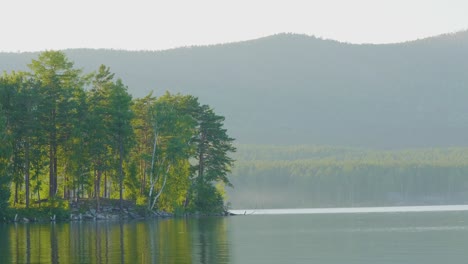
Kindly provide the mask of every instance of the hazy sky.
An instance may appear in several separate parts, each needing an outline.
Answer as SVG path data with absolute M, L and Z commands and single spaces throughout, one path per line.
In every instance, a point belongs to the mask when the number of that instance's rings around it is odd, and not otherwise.
M 266 0 L 167 0 L 163 1 L 151 0 L 2 0 L 0 4 L 0 51 L 26 51 L 50 49 L 79 48 L 105 48 L 139 50 L 157 50 L 183 46 L 221 43 L 251 39 L 282 32 L 302 33 L 352 43 L 383 43 L 398 42 L 468 29 L 468 0 L 311 0 L 307 1 L 291 0 L 284 1 Z

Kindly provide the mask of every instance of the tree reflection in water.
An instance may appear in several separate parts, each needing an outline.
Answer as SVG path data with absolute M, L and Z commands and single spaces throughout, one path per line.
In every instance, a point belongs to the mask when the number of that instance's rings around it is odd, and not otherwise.
M 144 221 L 116 222 L 82 222 L 60 223 L 32 223 L 0 224 L 0 258 L 2 263 L 229 263 L 229 255 L 228 236 L 226 218 L 219 217 L 203 217 L 203 218 L 159 219 Z

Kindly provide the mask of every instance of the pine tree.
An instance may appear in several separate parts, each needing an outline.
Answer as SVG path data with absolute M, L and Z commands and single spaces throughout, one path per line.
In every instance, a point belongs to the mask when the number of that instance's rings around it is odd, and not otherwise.
M 229 186 L 232 186 L 227 176 L 230 171 L 234 161 L 229 155 L 237 150 L 233 145 L 234 139 L 229 137 L 225 128 L 223 128 L 224 117 L 215 114 L 213 110 L 206 105 L 202 105 L 197 112 L 196 118 L 198 123 L 197 134 L 193 141 L 196 146 L 196 154 L 194 158 L 197 160 L 197 164 L 192 167 L 195 174 L 192 190 L 195 201 L 195 208 L 202 211 L 209 210 L 220 210 L 222 207 L 222 198 L 220 193 L 215 188 L 214 183 L 221 182 Z
M 119 78 L 112 87 L 111 92 L 109 95 L 109 105 L 111 106 L 109 115 L 110 119 L 110 125 L 109 130 L 112 140 L 112 151 L 115 157 L 117 157 L 117 169 L 118 173 L 119 191 L 120 209 L 123 210 L 123 203 L 124 163 L 127 159 L 130 152 L 130 148 L 132 147 L 134 138 L 133 131 L 131 124 L 131 120 L 133 117 L 133 113 L 131 110 L 132 99 L 131 95 L 127 92 L 127 88 Z
M 8 112 L 10 104 L 9 99 L 11 96 L 11 91 L 8 84 L 5 79 L 5 76 L 0 77 L 0 142 L 3 142 L 0 145 L 0 216 L 4 216 L 5 210 L 8 206 L 8 202 L 10 195 L 10 189 L 9 185 L 11 181 L 10 172 L 11 167 L 10 161 L 12 153 L 11 136 L 8 130 Z
M 73 62 L 69 61 L 63 52 L 57 51 L 46 51 L 39 54 L 38 59 L 33 61 L 28 65 L 31 70 L 34 77 L 41 85 L 41 96 L 43 99 L 40 106 L 42 112 L 40 119 L 47 135 L 48 140 L 49 162 L 49 197 L 54 199 L 58 190 L 58 182 L 57 178 L 58 172 L 58 149 L 68 137 L 69 132 L 67 108 L 67 103 L 70 99 L 73 93 L 72 91 L 83 85 L 83 80 L 81 76 L 81 70 L 73 69 Z
M 88 109 L 87 131 L 88 135 L 89 153 L 94 179 L 94 193 L 97 204 L 97 210 L 99 210 L 99 203 L 101 180 L 103 173 L 109 169 L 112 157 L 111 153 L 112 143 L 112 137 L 110 131 L 112 123 L 112 108 L 111 95 L 114 84 L 113 80 L 114 76 L 108 67 L 101 65 L 92 82 L 92 88 L 88 93 L 87 101 Z

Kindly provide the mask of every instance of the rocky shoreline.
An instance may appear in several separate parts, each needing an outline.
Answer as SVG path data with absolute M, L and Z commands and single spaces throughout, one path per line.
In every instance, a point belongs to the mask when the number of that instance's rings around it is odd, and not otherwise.
M 86 200 L 88 199 L 71 202 L 70 201 L 67 209 L 54 213 L 51 209 L 46 216 L 43 212 L 50 208 L 45 207 L 41 208 L 43 213 L 34 213 L 35 209 L 31 209 L 26 213 L 22 211 L 14 212 L 10 219 L 4 218 L 3 222 L 29 223 L 32 222 L 50 222 L 85 221 L 114 221 L 137 220 L 157 218 L 188 217 L 213 216 L 225 216 L 232 215 L 227 211 L 220 213 L 212 213 L 208 214 L 200 213 L 186 213 L 179 215 L 163 211 L 156 211 L 154 212 L 148 211 L 142 206 L 138 206 L 134 203 L 130 201 L 123 201 L 122 211 L 120 208 L 119 200 L 105 199 L 100 200 L 99 210 L 97 211 L 96 200 Z

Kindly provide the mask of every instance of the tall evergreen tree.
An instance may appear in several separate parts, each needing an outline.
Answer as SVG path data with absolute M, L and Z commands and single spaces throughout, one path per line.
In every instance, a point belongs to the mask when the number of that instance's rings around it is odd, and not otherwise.
M 111 151 L 113 145 L 111 132 L 110 131 L 112 123 L 112 108 L 111 95 L 114 88 L 113 74 L 108 67 L 101 65 L 92 82 L 92 89 L 89 91 L 87 99 L 88 109 L 88 136 L 89 152 L 94 178 L 94 193 L 97 204 L 97 208 L 99 211 L 99 199 L 101 191 L 101 179 L 104 172 L 109 169 L 112 156 Z
M 11 162 L 10 162 L 12 150 L 11 139 L 10 133 L 8 131 L 8 118 L 9 98 L 11 94 L 8 83 L 5 79 L 5 75 L 0 78 L 0 141 L 3 144 L 0 144 L 0 217 L 4 214 L 6 208 L 7 208 L 10 195 L 10 189 L 9 185 L 11 180 L 10 173 Z
M 195 201 L 195 207 L 200 210 L 218 210 L 222 203 L 222 198 L 219 192 L 215 188 L 213 184 L 216 182 L 221 182 L 229 186 L 232 186 L 226 174 L 230 171 L 234 161 L 229 155 L 237 150 L 233 145 L 234 139 L 229 137 L 223 123 L 225 118 L 215 114 L 213 110 L 207 105 L 202 105 L 197 112 L 196 117 L 198 123 L 198 127 L 197 133 L 193 140 L 196 146 L 196 153 L 195 158 L 198 162 L 193 167 L 195 174 L 192 190 Z
M 9 142 L 8 135 L 6 128 L 6 119 L 2 110 L 0 110 L 0 141 L 3 142 L 0 146 L 0 216 L 2 216 L 6 209 L 8 205 L 8 201 L 10 196 L 10 190 L 9 185 L 10 181 L 9 170 L 9 161 L 11 153 L 11 145 L 7 143 Z
M 19 76 L 14 73 L 10 75 L 4 74 L 1 80 L 2 86 L 2 110 L 4 117 L 6 128 L 8 132 L 6 137 L 9 141 L 5 141 L 5 145 L 9 145 L 10 155 L 7 166 L 8 170 L 7 171 L 14 186 L 14 194 L 13 203 L 16 204 L 19 202 L 19 195 L 20 189 L 24 181 L 23 171 L 24 172 L 23 140 L 24 140 L 22 128 L 23 121 L 19 112 L 23 110 L 17 107 L 19 101 L 20 80 Z
M 132 99 L 131 95 L 127 92 L 127 88 L 119 78 L 112 87 L 111 92 L 109 95 L 110 113 L 110 126 L 109 132 L 112 138 L 113 153 L 118 159 L 117 165 L 119 188 L 120 209 L 123 210 L 123 203 L 124 163 L 127 159 L 130 152 L 130 149 L 134 141 L 133 138 L 133 130 L 131 124 L 131 120 L 133 117 L 133 113 L 131 110 Z
M 64 176 L 62 185 L 63 191 L 63 198 L 68 199 L 73 198 L 77 199 L 82 192 L 79 188 L 79 183 L 85 183 L 84 179 L 85 175 L 89 173 L 90 161 L 88 153 L 90 136 L 88 132 L 89 126 L 88 111 L 85 91 L 80 87 L 76 87 L 70 90 L 71 94 L 67 103 L 65 114 L 66 116 L 67 123 L 64 124 L 66 128 L 63 134 L 63 144 L 61 154 L 63 176 Z
M 14 202 L 15 204 L 20 202 L 19 194 L 23 186 L 25 187 L 25 201 L 26 207 L 29 207 L 30 199 L 30 174 L 32 161 L 41 158 L 34 154 L 35 148 L 39 147 L 37 140 L 41 132 L 37 120 L 38 104 L 40 100 L 37 88 L 33 80 L 27 77 L 25 73 L 19 72 L 14 72 L 2 77 L 2 83 L 3 89 L 2 96 L 4 116 L 8 122 L 8 128 L 10 132 L 10 141 L 12 153 L 11 171 L 15 188 L 14 195 Z
M 83 86 L 83 80 L 81 76 L 81 70 L 73 68 L 73 62 L 69 61 L 63 52 L 57 51 L 47 51 L 40 53 L 37 60 L 33 60 L 28 66 L 32 71 L 33 75 L 41 84 L 41 94 L 43 99 L 40 106 L 42 111 L 41 118 L 42 125 L 47 133 L 49 149 L 49 197 L 52 198 L 56 196 L 58 189 L 58 183 L 57 179 L 58 171 L 58 149 L 68 137 L 69 131 L 69 127 L 66 125 L 68 121 L 66 112 L 68 111 L 66 102 L 71 98 L 73 89 Z
M 30 204 L 30 178 L 31 164 L 33 160 L 42 158 L 34 155 L 33 149 L 40 147 L 37 140 L 41 137 L 41 130 L 38 121 L 38 106 L 40 99 L 37 87 L 33 80 L 28 78 L 22 73 L 12 73 L 11 78 L 15 84 L 17 90 L 15 98 L 13 103 L 15 107 L 12 116 L 11 124 L 13 136 L 15 139 L 15 147 L 14 151 L 18 163 L 16 167 L 20 169 L 16 170 L 21 173 L 24 178 L 20 177 L 23 182 L 24 179 L 25 193 L 25 203 L 28 208 Z M 17 202 L 17 194 L 18 190 L 16 188 L 15 193 L 15 202 Z

